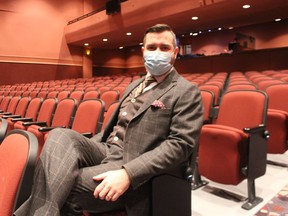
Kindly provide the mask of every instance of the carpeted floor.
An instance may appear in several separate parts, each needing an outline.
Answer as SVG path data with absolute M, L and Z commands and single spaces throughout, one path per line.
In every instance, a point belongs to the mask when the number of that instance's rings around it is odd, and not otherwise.
M 288 185 L 286 185 L 280 192 L 259 210 L 260 211 L 256 213 L 255 216 L 288 216 Z

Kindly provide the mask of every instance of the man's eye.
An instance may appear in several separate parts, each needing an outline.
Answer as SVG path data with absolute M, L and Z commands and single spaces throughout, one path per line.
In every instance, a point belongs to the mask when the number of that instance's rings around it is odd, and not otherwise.
M 161 47 L 161 50 L 164 51 L 169 51 L 171 49 L 168 47 Z
M 154 47 L 146 47 L 148 48 L 146 49 L 151 51 L 157 49 Z

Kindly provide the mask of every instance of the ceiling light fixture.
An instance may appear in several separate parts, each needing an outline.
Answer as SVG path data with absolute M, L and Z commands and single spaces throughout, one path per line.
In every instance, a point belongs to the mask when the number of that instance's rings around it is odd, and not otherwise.
M 274 20 L 277 22 L 281 21 L 281 18 L 278 18 Z
M 197 16 L 193 16 L 192 19 L 193 20 L 198 20 L 198 17 Z
M 246 4 L 248 5 L 245 5 L 241 6 L 245 9 L 251 8 L 250 7 L 250 5 Z
M 104 38 L 103 41 L 106 42 L 109 40 L 106 38 Z
M 122 46 L 120 47 L 119 48 L 119 49 L 123 49 L 125 47 Z
M 84 43 L 84 46 L 89 46 L 89 43 Z
M 133 34 L 131 32 L 127 32 L 126 34 L 127 36 L 131 36 Z

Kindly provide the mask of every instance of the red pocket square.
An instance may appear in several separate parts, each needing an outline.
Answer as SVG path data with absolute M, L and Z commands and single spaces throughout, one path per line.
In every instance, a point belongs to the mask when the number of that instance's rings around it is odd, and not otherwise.
M 159 100 L 155 100 L 152 104 L 151 106 L 155 108 L 164 109 L 165 109 L 165 105 L 160 101 Z

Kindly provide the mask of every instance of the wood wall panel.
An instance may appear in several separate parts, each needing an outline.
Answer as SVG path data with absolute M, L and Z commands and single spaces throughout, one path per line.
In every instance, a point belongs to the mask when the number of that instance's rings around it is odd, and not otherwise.
M 10 63 L 0 62 L 0 85 L 6 84 L 27 83 L 38 81 L 56 80 L 74 78 L 78 78 L 82 77 L 82 66 L 57 65 L 34 64 L 16 63 Z

